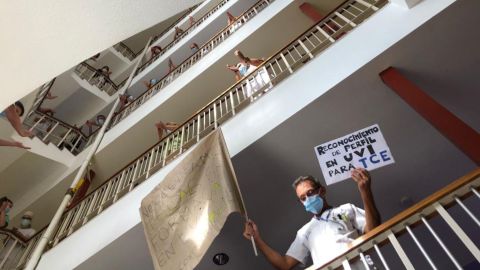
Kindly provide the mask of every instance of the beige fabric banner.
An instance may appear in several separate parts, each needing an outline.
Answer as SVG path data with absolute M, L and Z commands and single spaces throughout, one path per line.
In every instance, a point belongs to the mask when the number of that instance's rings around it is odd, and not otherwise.
M 147 241 L 154 265 L 156 270 L 186 270 L 193 269 L 199 262 L 223 226 L 228 215 L 233 212 L 244 212 L 242 200 L 228 152 L 220 129 L 203 139 L 191 153 L 175 167 L 155 189 L 143 199 L 140 210 Z

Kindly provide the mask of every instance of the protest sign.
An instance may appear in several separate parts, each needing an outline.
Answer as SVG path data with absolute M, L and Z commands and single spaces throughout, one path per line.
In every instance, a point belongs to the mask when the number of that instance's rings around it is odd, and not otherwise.
M 197 265 L 223 226 L 229 214 L 233 212 L 240 212 L 245 215 L 243 203 L 231 162 L 220 129 L 202 140 L 192 152 L 176 166 L 154 190 L 142 200 L 140 212 L 148 246 L 153 260 L 155 270 L 191 270 Z
M 395 162 L 389 148 L 377 124 L 371 126 L 339 138 L 317 146 L 314 149 L 318 159 L 324 177 L 327 185 L 342 181 L 351 177 L 350 171 L 356 168 L 361 167 L 370 171 Z

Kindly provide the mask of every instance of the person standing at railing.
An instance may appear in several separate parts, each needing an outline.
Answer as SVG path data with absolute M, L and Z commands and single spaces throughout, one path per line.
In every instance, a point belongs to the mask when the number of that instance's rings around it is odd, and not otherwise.
M 190 26 L 191 28 L 195 23 L 196 22 L 195 19 L 191 16 L 189 16 L 189 20 Z
M 120 103 L 119 101 L 120 106 L 115 114 L 117 114 L 130 104 L 130 103 L 134 101 L 134 97 L 131 95 L 127 93 L 126 93 L 119 95 L 119 97 Z
M 20 117 L 23 116 L 25 110 L 23 104 L 19 101 L 17 101 L 6 109 L 0 113 L 0 118 L 3 118 L 7 120 L 13 128 L 17 131 L 18 135 L 19 135 L 23 137 L 29 137 L 33 136 L 33 133 L 23 127 Z
M 192 52 L 192 54 L 195 54 L 199 49 L 199 48 L 198 44 L 194 42 L 194 44 L 193 42 L 190 46 L 190 48 Z
M 94 126 L 95 127 L 100 128 L 104 123 L 106 119 L 106 118 L 104 115 L 100 114 L 99 116 L 98 114 L 95 120 L 88 120 L 85 122 L 85 126 L 88 128 L 88 132 L 89 136 L 92 134 Z
M 286 270 L 291 269 L 300 263 L 306 265 L 309 254 L 312 258 L 314 265 L 319 267 L 348 249 L 348 244 L 360 235 L 368 232 L 380 224 L 380 215 L 376 207 L 370 185 L 371 181 L 369 173 L 364 169 L 353 169 L 352 176 L 358 187 L 365 211 L 352 204 L 346 204 L 336 207 L 330 206 L 326 200 L 326 190 L 317 179 L 312 176 L 303 176 L 296 179 L 293 184 L 297 196 L 307 212 L 314 214 L 312 219 L 298 231 L 295 239 L 285 255 L 282 255 L 269 246 L 261 237 L 256 224 L 250 220 L 245 223 L 244 237 L 248 239 L 252 237 L 269 262 L 278 269 Z
M 162 52 L 162 48 L 159 46 L 153 46 L 153 48 L 152 46 L 150 50 L 151 52 L 151 57 L 150 57 L 151 59 L 156 56 L 160 54 Z
M 236 81 L 238 81 L 247 76 L 252 72 L 258 68 L 264 61 L 263 59 L 245 57 L 242 52 L 237 50 L 233 53 L 239 58 L 239 62 L 235 66 L 227 64 L 226 68 L 234 72 Z M 259 70 L 257 75 L 250 79 L 246 83 L 246 94 L 248 98 L 255 92 L 259 90 L 264 86 L 270 82 L 270 78 L 267 72 L 263 69 L 264 70 Z
M 185 31 L 180 28 L 176 26 L 175 25 L 175 29 L 174 40 L 178 39 L 184 32 Z
M 94 84 L 96 84 L 98 88 L 102 89 L 108 79 L 110 79 L 110 77 L 109 76 L 113 73 L 110 70 L 109 66 L 104 66 L 101 68 L 96 70 L 96 72 L 94 76 L 93 75 Z
M 19 229 L 15 227 L 12 229 L 13 233 L 23 241 L 26 242 L 36 233 L 36 230 L 32 228 L 33 212 L 31 211 L 26 211 L 23 215 L 20 222 L 20 227 Z
M 10 219 L 9 214 L 10 210 L 13 206 L 13 202 L 8 198 L 7 197 L 4 197 L 0 198 L 0 228 L 5 228 L 9 225 Z
M 159 122 L 155 124 L 156 130 L 157 128 L 157 132 L 159 139 L 160 141 L 172 131 L 178 128 L 178 124 L 174 122 L 168 122 L 164 123 L 161 121 L 159 121 Z
M 240 26 L 240 22 L 236 22 L 237 18 L 230 13 L 231 12 L 226 12 L 227 20 L 227 27 L 229 27 L 229 33 L 231 34 Z

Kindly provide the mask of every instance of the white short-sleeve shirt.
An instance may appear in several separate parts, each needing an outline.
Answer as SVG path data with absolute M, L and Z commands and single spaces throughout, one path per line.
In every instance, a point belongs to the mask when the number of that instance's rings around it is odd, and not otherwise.
M 323 212 L 320 217 L 315 217 L 298 231 L 295 239 L 288 250 L 286 255 L 294 258 L 304 264 L 306 263 L 310 253 L 315 266 L 320 266 L 326 263 L 348 249 L 348 244 L 360 235 L 364 233 L 365 223 L 366 225 L 364 210 L 359 208 L 352 204 L 345 204 L 338 207 L 329 209 Z

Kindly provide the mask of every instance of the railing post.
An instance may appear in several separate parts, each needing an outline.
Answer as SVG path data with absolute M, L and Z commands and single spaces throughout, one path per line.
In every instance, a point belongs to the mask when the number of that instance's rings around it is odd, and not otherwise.
M 458 270 L 462 270 L 463 268 L 456 259 L 451 253 L 450 251 L 443 242 L 430 225 L 427 220 L 423 217 L 421 217 L 422 222 L 424 223 L 430 232 L 434 237 L 438 243 L 442 248 L 454 264 Z
M 36 127 L 41 121 L 45 119 L 45 115 L 42 115 L 38 121 L 33 124 L 35 125 L 31 125 L 33 126 L 29 129 L 29 131 L 33 131 L 34 127 L 35 129 Z
M 464 231 L 452 217 L 445 209 L 442 205 L 437 202 L 432 205 L 434 206 L 436 210 L 449 226 L 462 242 L 472 254 L 476 259 L 479 263 L 480 261 L 480 251 L 479 249 L 467 235 Z
M 55 124 L 50 130 L 44 137 L 42 140 L 45 141 L 50 135 L 58 126 L 59 124 L 59 122 L 56 122 Z
M 155 157 L 155 149 L 158 147 L 153 147 L 150 153 L 150 158 L 148 162 L 148 166 L 146 172 L 146 180 L 150 175 L 150 169 L 152 168 L 154 159 Z
M 61 147 L 60 146 L 65 140 L 72 130 L 70 127 L 67 132 L 65 134 L 61 139 L 59 143 L 58 142 L 57 147 Z
M 9 249 L 5 255 L 5 256 L 1 262 L 0 263 L 0 269 L 2 269 L 5 263 L 9 257 L 15 247 L 18 242 L 17 238 L 16 240 L 15 238 L 13 245 L 11 245 L 10 249 Z M 14 239 L 12 237 L 8 236 L 7 244 L 10 239 Z
M 415 270 L 415 267 L 414 269 L 413 265 L 403 249 L 395 236 L 393 232 L 390 231 L 388 235 L 388 238 L 393 246 L 397 254 L 400 258 L 402 262 L 407 270 Z

